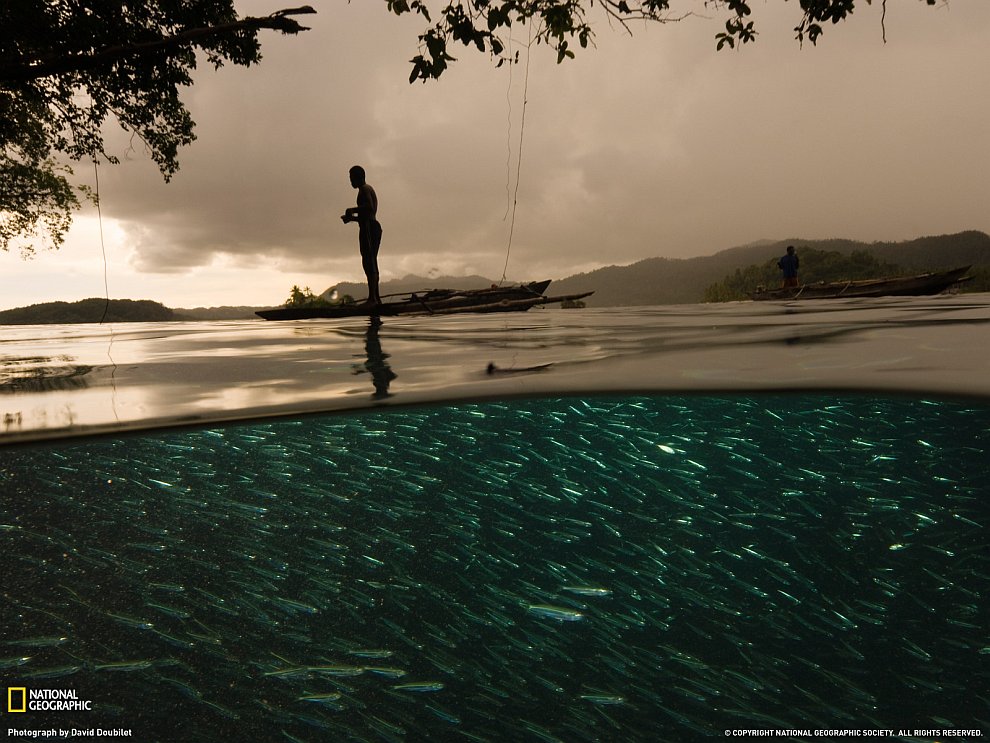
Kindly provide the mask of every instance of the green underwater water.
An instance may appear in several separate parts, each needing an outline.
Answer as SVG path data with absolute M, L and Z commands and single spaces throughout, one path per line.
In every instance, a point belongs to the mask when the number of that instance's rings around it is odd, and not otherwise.
M 990 410 L 985 403 L 857 396 L 778 396 L 561 398 L 460 405 L 252 424 L 0 451 L 0 550 L 4 563 L 0 628 L 0 675 L 3 685 L 72 690 L 95 703 L 92 712 L 28 713 L 7 725 L 127 728 L 141 741 L 289 740 L 678 741 L 740 729 L 990 728 L 988 485 Z

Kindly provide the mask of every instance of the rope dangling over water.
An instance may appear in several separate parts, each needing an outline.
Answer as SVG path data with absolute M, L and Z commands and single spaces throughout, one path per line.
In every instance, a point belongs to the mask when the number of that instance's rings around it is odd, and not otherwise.
M 507 281 L 507 268 L 511 251 L 517 209 L 525 128 L 526 111 L 528 100 L 528 86 L 531 50 L 534 38 L 531 30 L 526 48 L 527 52 L 526 57 L 523 92 L 523 98 L 519 136 L 517 151 L 516 176 L 511 202 L 511 219 L 505 261 L 499 285 Z M 507 91 L 507 99 L 509 103 L 509 131 L 507 137 L 507 147 L 508 151 L 506 167 L 507 173 L 506 193 L 507 199 L 507 215 L 510 208 L 508 203 L 509 199 L 510 174 L 509 161 L 511 154 L 511 100 L 510 96 L 512 80 L 511 73 L 513 61 L 510 61 L 510 70 L 509 91 Z
M 105 304 L 103 314 L 98 324 L 103 324 L 109 309 L 108 266 L 105 245 L 101 206 L 101 201 L 98 168 L 98 161 L 94 158 L 95 187 L 99 229 L 100 238 L 103 262 L 103 270 L 105 294 Z

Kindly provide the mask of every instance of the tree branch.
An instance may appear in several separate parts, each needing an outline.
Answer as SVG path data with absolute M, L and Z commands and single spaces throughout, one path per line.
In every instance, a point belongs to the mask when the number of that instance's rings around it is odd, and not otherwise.
M 141 56 L 241 31 L 255 31 L 261 29 L 271 29 L 286 34 L 295 34 L 309 29 L 288 16 L 302 14 L 313 14 L 317 11 L 308 5 L 301 7 L 281 10 L 264 17 L 249 17 L 233 22 L 221 25 L 189 29 L 155 41 L 108 47 L 91 53 L 63 55 L 54 55 L 44 58 L 21 62 L 9 62 L 0 64 L 0 82 L 23 82 L 56 75 L 87 70 L 132 56 Z

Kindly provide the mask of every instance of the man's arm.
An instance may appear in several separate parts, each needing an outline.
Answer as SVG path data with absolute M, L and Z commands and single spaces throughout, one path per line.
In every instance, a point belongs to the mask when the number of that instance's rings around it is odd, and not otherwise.
M 341 219 L 346 223 L 354 221 L 365 222 L 370 222 L 375 219 L 377 209 L 376 198 L 373 194 L 373 192 L 369 193 L 367 186 L 363 185 L 358 188 L 357 202 L 356 206 L 347 208 Z

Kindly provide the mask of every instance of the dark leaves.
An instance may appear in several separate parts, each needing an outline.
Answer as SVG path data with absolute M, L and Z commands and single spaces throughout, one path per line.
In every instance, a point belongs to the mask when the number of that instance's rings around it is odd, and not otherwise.
M 53 165 L 52 153 L 62 153 L 76 160 L 101 160 L 112 164 L 117 159 L 105 150 L 103 135 L 105 122 L 112 118 L 141 141 L 167 181 L 178 169 L 178 149 L 194 141 L 193 120 L 179 97 L 179 89 L 190 86 L 199 51 L 217 68 L 226 62 L 247 66 L 261 60 L 256 32 L 263 27 L 292 35 L 306 29 L 290 16 L 315 13 L 309 6 L 280 10 L 267 17 L 238 19 L 232 0 L 151 0 L 123 4 L 118 0 L 20 0 L 0 3 L 0 169 L 0 249 L 7 250 L 20 238 L 22 251 L 30 252 L 34 238 L 46 233 L 54 248 L 60 245 L 78 200 L 67 178 L 72 172 Z M 421 3 L 414 1 L 408 7 L 416 10 Z

